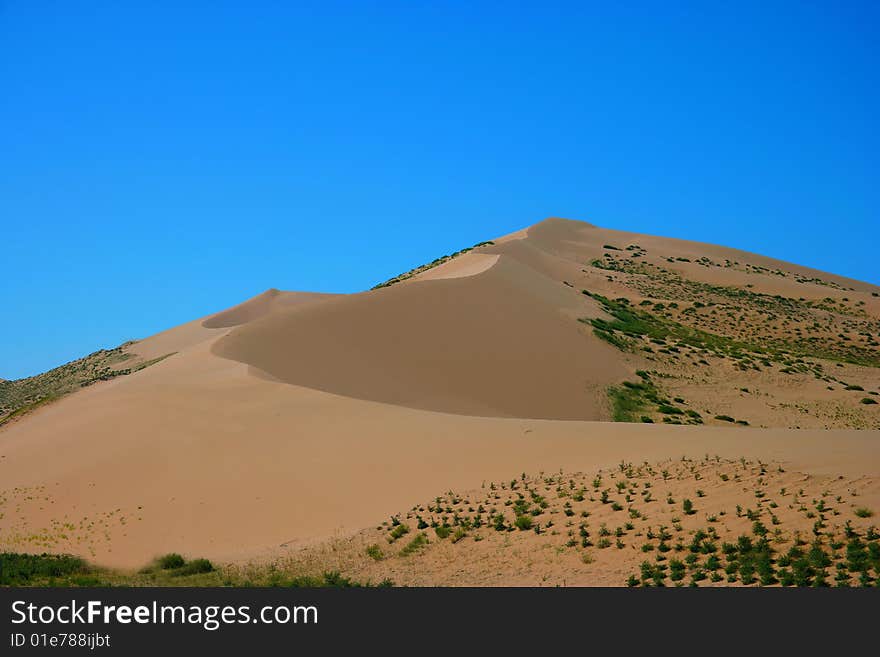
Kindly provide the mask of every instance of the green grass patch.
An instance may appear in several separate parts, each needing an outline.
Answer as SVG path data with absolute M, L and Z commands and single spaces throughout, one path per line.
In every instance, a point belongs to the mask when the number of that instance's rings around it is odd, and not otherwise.
M 640 382 L 632 382 L 626 381 L 618 386 L 611 386 L 608 390 L 609 399 L 612 409 L 612 419 L 617 422 L 635 422 L 644 421 L 643 414 L 649 405 L 657 403 L 659 399 L 657 389 L 650 380 L 645 378 Z
M 400 552 L 400 556 L 408 556 L 413 554 L 428 544 L 428 540 L 426 534 L 419 532 Z

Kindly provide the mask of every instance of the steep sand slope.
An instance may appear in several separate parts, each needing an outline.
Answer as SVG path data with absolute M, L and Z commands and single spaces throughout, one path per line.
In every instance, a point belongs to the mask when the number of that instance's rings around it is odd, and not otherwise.
M 339 295 L 289 291 L 280 291 L 276 289 L 270 289 L 262 293 L 224 311 L 177 326 L 136 342 L 126 347 L 126 351 L 142 359 L 147 360 L 186 350 L 207 340 L 211 340 L 227 332 L 229 328 L 240 325 L 281 310 L 296 307 L 301 307 L 333 298 Z
M 445 412 L 474 415 L 567 419 L 598 419 L 604 416 L 604 387 L 628 374 L 612 347 L 598 340 L 561 310 L 583 315 L 590 312 L 590 299 L 504 255 L 493 266 L 475 275 L 408 283 L 327 301 L 293 313 L 280 312 L 238 328 L 217 342 L 214 353 L 259 367 L 279 380 L 352 397 Z

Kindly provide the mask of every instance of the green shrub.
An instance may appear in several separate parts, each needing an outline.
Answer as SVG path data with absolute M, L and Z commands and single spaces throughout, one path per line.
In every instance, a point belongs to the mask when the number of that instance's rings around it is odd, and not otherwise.
M 288 582 L 287 586 L 294 588 L 343 588 L 372 587 L 371 583 L 362 584 L 342 575 L 337 571 L 326 571 L 320 576 L 303 575 L 295 577 Z M 387 579 L 375 586 L 383 588 L 393 586 L 392 581 Z
M 180 554 L 174 553 L 170 553 L 158 558 L 156 563 L 162 570 L 168 570 L 180 568 L 186 564 L 185 559 Z
M 734 418 L 728 415 L 716 415 L 715 418 L 717 420 L 733 423 L 736 422 Z
M 382 560 L 384 556 L 381 549 L 378 544 L 371 544 L 366 549 L 366 555 L 376 561 Z
M 873 511 L 865 507 L 859 507 L 854 510 L 854 514 L 858 517 L 863 518 L 868 518 L 874 515 Z
M 88 573 L 90 569 L 85 561 L 78 557 L 67 555 L 4 553 L 0 553 L 0 585 L 7 586 L 27 585 L 48 578 L 55 578 Z
M 428 543 L 427 535 L 423 532 L 419 532 L 400 552 L 400 556 L 408 556 L 412 554 Z
M 408 525 L 401 523 L 394 527 L 390 533 L 389 537 L 390 543 L 397 540 L 410 531 Z
M 515 525 L 519 530 L 524 531 L 530 530 L 532 528 L 533 522 L 531 517 L 527 515 L 519 515 L 515 521 Z
M 184 565 L 174 570 L 172 574 L 175 576 L 183 576 L 207 573 L 214 571 L 214 566 L 209 560 L 202 558 L 198 558 L 185 563 Z

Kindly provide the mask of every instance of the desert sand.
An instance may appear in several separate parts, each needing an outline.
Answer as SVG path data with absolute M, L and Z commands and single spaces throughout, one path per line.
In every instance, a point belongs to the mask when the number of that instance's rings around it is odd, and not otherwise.
M 880 387 L 879 369 L 868 364 L 822 362 L 836 377 L 821 378 L 812 370 L 783 373 L 784 363 L 743 370 L 742 359 L 725 358 L 684 346 L 674 353 L 623 351 L 596 336 L 588 320 L 609 316 L 591 294 L 629 298 L 633 305 L 651 297 L 637 286 L 657 283 L 619 266 L 611 270 L 589 264 L 605 256 L 645 251 L 638 259 L 707 285 L 747 287 L 753 293 L 816 300 L 833 299 L 839 312 L 797 306 L 797 313 L 828 313 L 831 329 L 850 332 L 869 359 L 880 309 L 878 287 L 722 247 L 617 232 L 552 218 L 514 236 L 479 248 L 394 285 L 348 296 L 269 291 L 228 310 L 162 333 L 127 347 L 139 359 L 167 358 L 134 374 L 89 386 L 0 429 L 0 550 L 74 552 L 102 565 L 135 569 L 166 551 L 242 564 L 328 553 L 326 547 L 344 540 L 360 548 L 384 536 L 381 523 L 447 491 L 478 491 L 488 483 L 553 472 L 593 474 L 623 462 L 659 463 L 686 458 L 760 459 L 797 475 L 865 481 L 860 502 L 879 512 L 880 406 L 858 403 Z M 700 411 L 701 425 L 613 422 L 607 389 L 646 371 L 680 407 Z M 540 574 L 488 576 L 450 574 L 448 547 L 442 547 L 433 582 L 398 564 L 390 572 L 405 584 L 540 583 Z M 602 571 L 605 575 L 565 577 L 565 566 L 547 567 L 555 583 L 615 583 L 633 565 L 630 558 Z M 386 571 L 361 559 L 345 562 L 360 573 L 377 578 Z M 753 491 L 724 489 L 728 507 Z M 748 419 L 749 427 L 713 419 L 717 414 Z M 795 313 L 779 331 L 814 320 Z M 537 542 L 518 563 L 528 572 L 531 550 L 546 550 Z M 483 550 L 497 542 L 494 537 L 466 549 Z

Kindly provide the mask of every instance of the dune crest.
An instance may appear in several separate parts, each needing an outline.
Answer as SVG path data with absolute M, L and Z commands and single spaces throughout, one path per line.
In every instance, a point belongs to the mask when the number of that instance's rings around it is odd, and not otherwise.
M 202 325 L 206 328 L 228 328 L 244 324 L 282 309 L 319 302 L 337 296 L 332 294 L 285 291 L 271 288 L 264 292 L 234 307 L 211 316 L 203 321 Z

